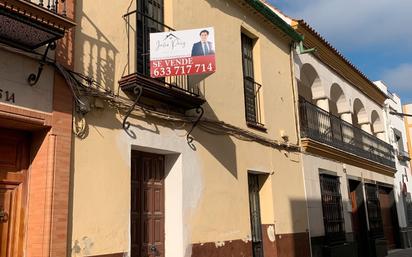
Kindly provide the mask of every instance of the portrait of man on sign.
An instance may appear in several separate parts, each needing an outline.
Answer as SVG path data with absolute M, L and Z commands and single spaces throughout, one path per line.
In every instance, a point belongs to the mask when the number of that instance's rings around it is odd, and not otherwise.
M 191 55 L 192 57 L 195 56 L 204 56 L 214 54 L 213 43 L 209 41 L 208 42 L 209 31 L 207 30 L 202 30 L 199 35 L 200 35 L 200 41 L 196 43 L 193 44 Z

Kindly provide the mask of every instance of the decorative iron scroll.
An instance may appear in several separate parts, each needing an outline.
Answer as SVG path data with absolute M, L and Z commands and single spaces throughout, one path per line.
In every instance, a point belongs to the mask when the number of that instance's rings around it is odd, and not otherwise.
M 199 115 L 195 122 L 193 124 L 190 130 L 187 134 L 186 136 L 187 142 L 192 149 L 195 149 L 195 145 L 194 147 L 193 142 L 194 139 L 192 135 L 191 137 L 191 134 L 201 119 L 204 113 L 204 109 L 200 106 L 201 107 L 196 108 L 196 113 L 200 114 Z
M 122 123 L 123 129 L 127 131 L 129 128 L 131 124 L 127 120 L 129 117 L 131 113 L 134 109 L 140 98 L 142 94 L 143 89 L 142 86 L 138 85 L 137 85 L 133 88 L 133 92 L 136 96 L 136 98 L 134 102 L 130 107 L 125 116 Z
M 56 48 L 56 44 L 53 40 L 53 42 L 49 43 L 44 53 L 42 58 L 39 62 L 40 65 L 37 72 L 37 75 L 33 73 L 30 74 L 27 80 L 30 86 L 34 86 L 38 81 L 40 77 L 43 70 L 43 67 L 46 63 L 47 55 L 49 50 L 55 50 Z

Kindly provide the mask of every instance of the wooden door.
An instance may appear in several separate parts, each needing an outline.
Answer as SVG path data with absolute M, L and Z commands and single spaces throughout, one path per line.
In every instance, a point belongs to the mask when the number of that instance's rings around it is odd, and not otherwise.
M 350 197 L 352 208 L 352 228 L 354 236 L 355 241 L 357 242 L 357 246 L 358 256 L 362 257 L 363 256 L 368 256 L 367 249 L 367 230 L 368 230 L 367 226 L 365 206 L 363 192 L 362 183 L 358 181 L 353 180 L 349 180 L 350 193 Z
M 139 152 L 132 152 L 131 169 L 131 249 L 132 257 L 153 257 L 158 256 L 165 257 L 164 236 L 164 181 L 165 172 L 164 169 L 164 156 L 155 154 Z
M 21 256 L 23 234 L 24 230 L 23 224 L 24 210 L 25 191 L 26 172 L 29 159 L 27 135 L 21 132 L 4 129 L 0 129 L 0 244 L 0 257 L 14 257 Z
M 388 245 L 388 249 L 392 249 L 396 248 L 396 224 L 395 219 L 396 211 L 394 214 L 394 198 L 391 189 L 381 188 L 379 190 L 379 199 L 381 206 L 382 219 L 384 236 L 387 241 Z

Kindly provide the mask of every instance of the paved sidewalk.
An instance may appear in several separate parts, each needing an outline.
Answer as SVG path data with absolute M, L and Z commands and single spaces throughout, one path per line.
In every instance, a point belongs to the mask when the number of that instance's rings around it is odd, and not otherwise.
M 390 251 L 388 256 L 386 257 L 412 257 L 412 248 L 407 248 L 409 249 L 399 249 Z

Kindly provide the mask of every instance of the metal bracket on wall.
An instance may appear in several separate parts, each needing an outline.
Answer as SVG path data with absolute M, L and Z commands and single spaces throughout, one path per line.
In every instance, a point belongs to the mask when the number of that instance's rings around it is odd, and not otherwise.
M 131 124 L 127 120 L 134 109 L 140 98 L 142 94 L 143 89 L 142 86 L 138 85 L 137 85 L 133 88 L 133 92 L 136 96 L 136 98 L 134 102 L 130 107 L 125 116 L 122 123 L 123 129 L 127 131 L 129 128 Z
M 30 74 L 27 80 L 30 86 L 34 86 L 38 81 L 40 77 L 43 70 L 43 67 L 46 63 L 47 55 L 49 50 L 55 50 L 56 48 L 56 42 L 53 41 L 48 44 L 46 49 L 41 60 L 39 62 L 40 65 L 38 69 L 37 75 L 33 73 Z
M 195 149 L 195 145 L 194 147 L 193 142 L 194 138 L 191 135 L 191 134 L 201 119 L 204 113 L 204 109 L 200 106 L 201 107 L 196 108 L 196 113 L 200 114 L 199 115 L 195 122 L 193 124 L 190 130 L 187 134 L 186 136 L 187 142 L 192 149 Z

